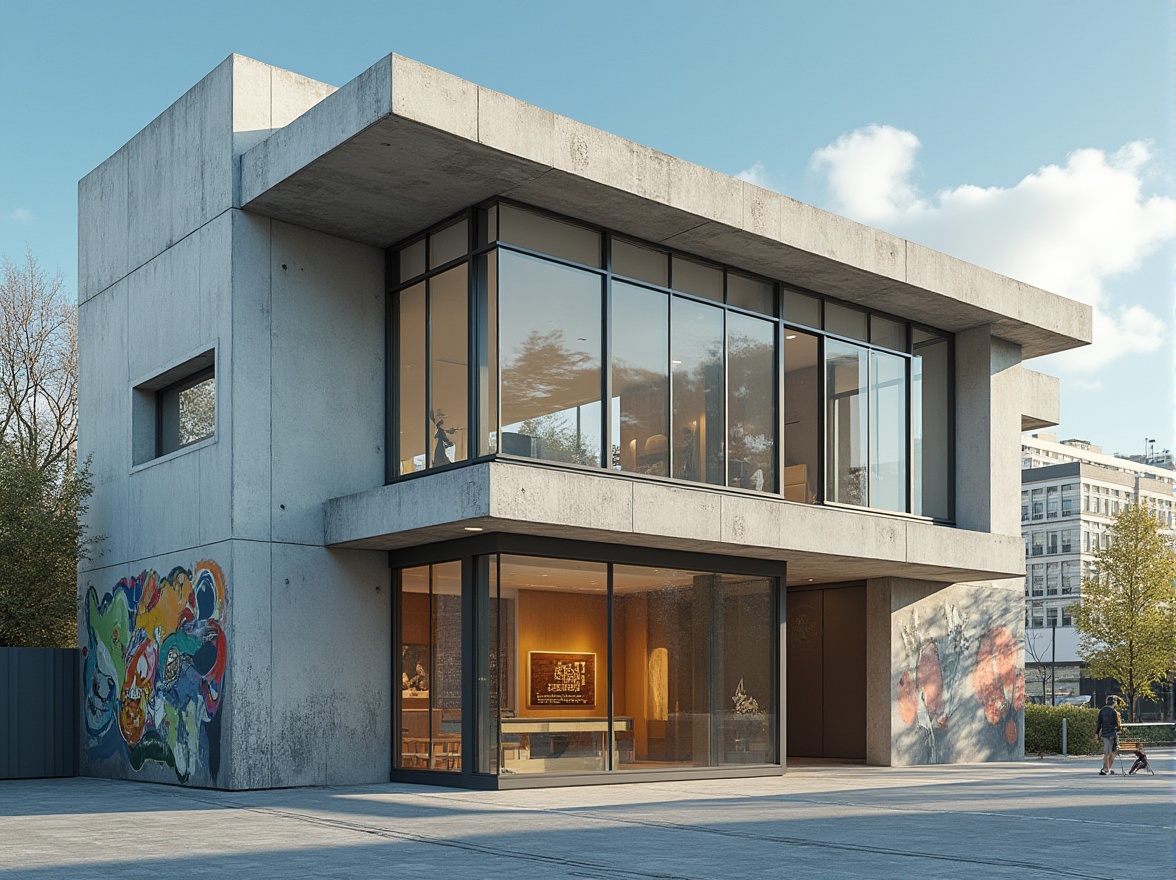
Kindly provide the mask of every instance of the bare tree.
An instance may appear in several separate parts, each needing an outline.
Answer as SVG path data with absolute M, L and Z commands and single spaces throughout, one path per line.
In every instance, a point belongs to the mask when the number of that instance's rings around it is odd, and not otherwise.
M 18 265 L 4 258 L 0 264 L 0 438 L 38 469 L 70 471 L 76 463 L 77 417 L 77 307 L 66 298 L 61 274 L 47 275 L 30 251 Z

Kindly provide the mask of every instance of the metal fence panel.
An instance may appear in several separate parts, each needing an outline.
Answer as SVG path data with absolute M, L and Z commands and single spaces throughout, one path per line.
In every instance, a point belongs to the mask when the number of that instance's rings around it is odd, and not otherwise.
M 77 776 L 79 756 L 79 653 L 77 649 L 37 648 L 0 648 L 0 779 Z

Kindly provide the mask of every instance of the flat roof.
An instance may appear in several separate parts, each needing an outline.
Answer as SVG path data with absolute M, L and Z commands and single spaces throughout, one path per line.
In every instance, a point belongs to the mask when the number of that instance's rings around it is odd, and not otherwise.
M 251 212 L 379 247 L 388 246 L 471 205 L 495 197 L 505 197 L 953 332 L 990 324 L 995 335 L 1021 345 L 1026 359 L 1090 343 L 1093 320 L 1090 307 L 735 178 L 670 156 L 394 54 L 389 55 L 241 156 L 239 205 Z

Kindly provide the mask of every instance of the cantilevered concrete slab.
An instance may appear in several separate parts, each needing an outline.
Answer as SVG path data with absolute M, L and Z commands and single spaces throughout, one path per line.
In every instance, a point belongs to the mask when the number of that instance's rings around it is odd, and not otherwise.
M 1024 359 L 1077 347 L 1091 340 L 1091 310 L 1086 306 L 783 196 L 557 115 L 397 55 L 392 54 L 242 155 L 238 204 L 253 212 L 383 248 L 472 204 L 496 196 L 508 197 L 953 332 L 990 324 L 994 335 L 1020 345 Z
M 632 479 L 630 475 L 599 474 L 538 464 L 497 461 L 431 474 L 426 478 L 399 482 L 329 501 L 326 505 L 326 545 L 338 547 L 391 550 L 468 536 L 468 528 L 768 559 L 788 559 L 790 583 L 824 582 L 903 576 L 947 584 L 1024 576 L 1024 550 L 1021 538 L 942 528 L 926 521 L 847 508 L 797 504 L 772 496 Z

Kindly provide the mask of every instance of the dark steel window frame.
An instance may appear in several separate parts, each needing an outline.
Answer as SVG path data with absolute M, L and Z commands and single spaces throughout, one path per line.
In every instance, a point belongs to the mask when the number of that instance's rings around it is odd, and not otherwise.
M 783 717 L 786 707 L 784 656 L 788 565 L 783 561 L 599 543 L 505 533 L 487 533 L 389 552 L 393 592 L 391 599 L 391 684 L 392 690 L 391 781 L 463 787 L 482 790 L 777 775 L 785 772 Z M 483 584 L 489 586 L 488 569 L 479 562 L 491 556 L 497 568 L 503 555 L 603 563 L 607 566 L 608 663 L 608 743 L 613 740 L 613 585 L 615 565 L 684 569 L 722 575 L 745 575 L 769 580 L 773 610 L 771 689 L 777 700 L 769 735 L 775 747 L 776 760 L 770 763 L 618 772 L 613 766 L 610 747 L 606 770 L 503 777 L 499 768 L 482 759 L 490 741 L 482 724 L 496 725 L 498 720 L 482 718 L 483 690 L 478 663 L 482 628 L 488 632 L 488 609 L 483 602 Z M 462 765 L 460 771 L 401 769 L 402 733 L 400 728 L 402 667 L 399 646 L 403 616 L 402 569 L 430 566 L 430 592 L 434 565 L 459 561 L 462 567 Z M 501 620 L 492 646 L 501 644 Z M 496 767 L 497 773 L 479 770 L 483 765 Z M 495 583 L 500 583 L 500 572 L 496 571 Z
M 906 448 L 907 483 L 905 511 L 876 510 L 888 515 L 929 519 L 914 514 L 913 383 L 913 331 L 918 327 L 946 339 L 950 373 L 948 430 L 950 519 L 934 519 L 935 523 L 954 523 L 955 498 L 954 335 L 887 312 L 874 310 L 788 282 L 776 281 L 759 274 L 627 235 L 617 237 L 667 255 L 667 287 L 612 272 L 612 229 L 497 196 L 455 214 L 391 246 L 386 253 L 387 357 L 385 402 L 387 410 L 386 483 L 497 459 L 532 462 L 536 460 L 501 453 L 501 375 L 496 363 L 488 365 L 497 388 L 495 412 L 489 414 L 490 425 L 480 424 L 482 390 L 477 371 L 480 318 L 477 259 L 491 252 L 503 250 L 597 274 L 602 278 L 601 317 L 601 449 L 599 466 L 542 462 L 593 473 L 621 473 L 630 478 L 717 488 L 759 496 L 782 493 L 785 434 L 783 364 L 786 331 L 795 330 L 817 336 L 820 369 L 817 383 L 821 412 L 817 413 L 818 455 L 817 504 L 875 511 L 868 505 L 841 504 L 827 500 L 827 458 L 828 412 L 825 371 L 827 339 L 906 358 L 907 439 Z M 611 321 L 614 278 L 671 296 L 667 332 L 672 340 L 673 296 L 775 323 L 776 361 L 773 398 L 777 410 L 773 484 L 770 493 L 729 486 L 729 354 L 727 318 L 723 319 L 723 480 L 720 485 L 675 478 L 673 446 L 670 442 L 668 476 L 613 471 L 611 437 L 612 344 Z M 464 262 L 468 265 L 468 341 L 467 420 L 469 439 L 466 459 L 437 467 L 429 466 L 429 437 L 425 438 L 426 468 L 403 475 L 396 473 L 400 459 L 395 365 L 399 358 L 398 296 L 401 291 L 422 282 L 426 283 L 426 335 L 431 336 L 428 279 Z M 600 266 L 591 266 L 500 240 L 483 227 L 486 210 L 500 203 L 599 233 L 601 245 Z M 461 219 L 467 220 L 467 254 L 430 268 L 426 246 L 426 271 L 404 281 L 399 281 L 398 252 Z M 834 303 L 905 326 L 905 352 L 826 331 L 825 304 Z M 724 290 L 721 302 L 673 289 L 673 258 L 677 255 L 721 270 Z M 729 304 L 729 275 L 733 272 L 771 285 L 774 304 L 772 316 Z M 788 320 L 784 307 L 785 289 L 816 298 L 820 309 L 819 328 Z M 482 434 L 492 428 L 496 439 L 495 451 L 479 455 Z M 430 338 L 426 339 L 426 411 L 431 402 Z M 669 419 L 673 414 L 672 363 L 667 365 Z M 496 315 L 495 356 L 501 360 L 500 319 Z M 871 453 L 867 435 L 867 463 Z

